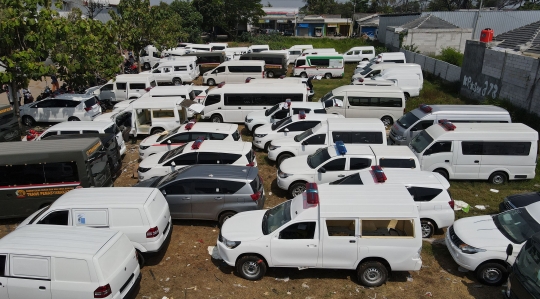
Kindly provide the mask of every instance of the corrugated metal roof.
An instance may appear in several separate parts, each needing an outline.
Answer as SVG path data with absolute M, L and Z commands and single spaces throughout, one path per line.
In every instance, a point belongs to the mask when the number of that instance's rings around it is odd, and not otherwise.
M 516 50 L 524 50 L 524 52 L 530 52 L 538 54 L 540 53 L 540 21 L 535 22 L 507 32 L 495 36 L 494 41 L 502 41 L 497 46 L 502 48 L 506 48 Z
M 421 17 L 403 25 L 402 28 L 407 29 L 458 29 L 459 27 L 446 21 L 439 18 L 430 14 L 428 14 Z

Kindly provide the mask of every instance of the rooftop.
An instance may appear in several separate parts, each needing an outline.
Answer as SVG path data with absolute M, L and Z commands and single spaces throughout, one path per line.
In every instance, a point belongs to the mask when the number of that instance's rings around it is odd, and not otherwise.
M 459 27 L 433 15 L 429 14 L 418 18 L 410 22 L 398 27 L 405 29 L 459 29 Z
M 505 48 L 520 51 L 537 55 L 540 55 L 540 21 L 529 24 L 504 33 L 496 36 L 493 40 L 501 42 L 496 46 L 498 47 Z

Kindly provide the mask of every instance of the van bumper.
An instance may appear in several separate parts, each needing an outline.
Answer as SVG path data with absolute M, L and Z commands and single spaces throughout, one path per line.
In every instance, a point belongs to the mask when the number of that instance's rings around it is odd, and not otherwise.
M 140 288 L 140 284 L 142 277 L 142 275 L 139 271 L 139 274 L 132 286 L 131 288 L 126 294 L 123 298 L 124 299 L 134 299 L 136 298 Z
M 170 242 L 172 234 L 173 226 L 171 217 L 170 216 L 169 221 L 169 222 L 166 233 L 167 235 L 162 237 L 162 239 L 152 243 L 146 244 L 145 245 L 146 249 L 147 247 L 147 252 L 145 252 L 150 254 L 154 253 L 157 253 L 168 247 L 168 245 Z M 160 243 L 159 245 L 160 241 L 162 241 L 161 244 Z M 155 247 L 158 246 L 157 248 Z

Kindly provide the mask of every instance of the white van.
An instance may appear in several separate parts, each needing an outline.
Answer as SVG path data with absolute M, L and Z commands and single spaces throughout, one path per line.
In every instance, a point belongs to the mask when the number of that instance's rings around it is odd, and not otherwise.
M 315 55 L 329 55 L 338 54 L 338 52 L 333 48 L 312 48 L 310 49 L 306 49 L 302 52 L 302 56 Z
M 386 145 L 386 130 L 380 119 L 364 118 L 363 119 L 357 118 L 347 119 L 340 118 L 336 119 L 327 119 L 326 124 L 322 123 L 296 136 L 277 139 L 272 142 L 268 149 L 268 158 L 273 161 L 277 161 L 279 165 L 285 159 L 295 156 L 308 155 L 312 154 L 320 148 L 335 144 L 338 140 L 348 144 L 375 144 Z
M 307 49 L 313 49 L 313 46 L 311 45 L 294 45 L 287 50 L 289 55 L 289 64 L 294 63 L 294 62 L 298 57 L 302 56 L 302 52 Z
M 337 54 L 327 53 L 329 54 L 321 54 L 305 56 L 302 56 L 296 59 L 293 70 L 293 76 L 299 76 L 303 78 L 314 76 L 322 76 L 327 79 L 335 78 L 339 78 L 343 77 L 344 73 L 344 64 L 343 55 Z
M 372 46 L 362 46 L 358 47 L 354 47 L 345 52 L 343 55 L 345 62 L 352 62 L 369 61 L 369 60 L 374 58 L 375 56 L 375 48 Z
M 103 101 L 108 101 L 112 103 L 139 98 L 140 96 L 144 94 L 149 90 L 157 85 L 155 76 L 150 73 L 142 73 L 140 74 L 126 74 L 118 75 L 115 80 L 111 80 L 100 88 L 100 99 Z
M 377 64 L 374 64 L 356 72 L 352 77 L 351 79 L 351 83 L 360 78 L 371 78 L 379 74 L 383 71 L 387 69 L 404 68 L 413 68 L 414 72 L 422 72 L 420 65 L 413 63 L 398 64 L 394 63 L 381 63 Z M 422 81 L 423 84 L 423 78 Z
M 169 49 L 162 51 L 162 57 L 166 57 L 170 58 L 177 57 L 181 57 L 186 54 L 186 51 L 184 47 L 179 47 L 175 48 Z
M 224 51 L 227 58 L 227 60 L 239 60 L 240 56 L 244 54 L 248 53 L 248 47 L 229 47 L 231 48 L 226 48 Z
M 396 83 L 396 86 L 400 87 L 403 91 L 407 99 L 410 97 L 418 97 L 423 87 L 423 74 L 420 66 L 417 68 L 392 68 L 383 70 L 379 75 L 372 77 L 372 80 L 388 81 L 392 81 Z
M 161 59 L 162 55 L 161 54 L 157 49 L 157 48 L 151 45 L 147 45 L 141 52 L 139 56 L 139 60 L 142 64 L 142 68 L 147 70 Z
M 388 168 L 383 165 L 391 164 L 396 162 L 391 159 L 379 159 L 379 168 L 366 169 L 340 179 L 329 184 L 332 185 L 363 185 L 367 186 L 378 185 L 404 185 L 416 202 L 421 217 L 422 233 L 422 238 L 430 238 L 439 229 L 448 227 L 454 223 L 455 216 L 454 207 L 454 201 L 449 193 L 450 183 L 438 173 L 405 169 Z
M 400 52 L 384 52 L 386 53 L 381 53 L 372 59 L 368 61 L 365 61 L 359 62 L 357 68 L 363 68 L 370 64 L 385 63 L 383 62 L 393 63 L 397 63 L 399 64 L 406 63 L 406 59 L 404 53 Z
M 381 120 L 385 126 L 390 126 L 403 115 L 405 107 L 405 96 L 403 91 L 397 86 L 377 86 L 355 85 L 346 85 L 337 88 L 328 93 L 319 100 L 324 103 L 328 113 L 337 113 L 343 115 L 347 118 L 377 118 Z M 343 106 L 337 106 L 334 104 L 338 101 L 343 101 Z
M 282 103 L 279 103 L 265 110 L 252 112 L 247 115 L 245 119 L 245 127 L 250 131 L 254 132 L 260 126 L 273 123 L 286 117 L 298 114 L 302 111 L 307 114 L 326 114 L 327 112 L 324 107 L 324 103 L 318 102 L 286 102 Z
M 517 123 L 454 123 L 444 120 L 439 120 L 440 124 L 431 126 L 414 137 L 409 144 L 410 149 L 414 152 L 420 161 L 422 170 L 438 172 L 448 179 L 487 180 L 494 184 L 502 184 L 510 180 L 534 179 L 536 167 L 538 132 L 523 124 Z
M 160 59 L 157 63 L 152 66 L 152 70 L 160 66 L 161 63 L 173 62 L 174 61 L 179 61 L 194 62 L 196 66 L 197 58 L 196 56 L 168 56 L 168 57 Z M 143 73 L 151 73 L 151 71 L 146 71 L 144 72 L 140 72 Z
M 171 83 L 174 85 L 180 85 L 193 82 L 199 75 L 199 69 L 195 61 L 181 60 L 173 60 L 165 62 L 160 62 L 158 66 L 150 71 L 154 76 L 158 84 L 163 83 Z M 194 58 L 196 57 L 190 56 Z
M 503 108 L 491 105 L 428 105 L 422 104 L 417 108 L 410 111 L 397 120 L 391 128 L 389 135 L 389 139 L 390 144 L 403 145 L 408 145 L 412 138 L 422 131 L 434 124 L 437 124 L 439 120 L 446 119 L 453 123 L 512 123 L 511 118 L 508 112 Z
M 217 67 L 203 74 L 203 83 L 212 86 L 222 82 L 229 83 L 245 83 L 247 78 L 265 78 L 264 72 L 265 62 L 258 60 L 240 60 L 238 61 L 227 61 L 222 63 Z
M 179 86 L 157 86 L 151 89 L 145 94 L 139 98 L 128 101 L 119 102 L 115 104 L 112 111 L 117 112 L 125 110 L 129 106 L 136 100 L 143 99 L 153 98 L 170 97 L 179 97 L 190 100 L 194 101 L 196 98 L 193 85 L 181 85 Z M 109 114 L 105 113 L 104 115 Z
M 253 45 L 249 47 L 248 48 L 248 53 L 256 53 L 261 52 L 266 50 L 270 50 L 269 45 Z
M 74 189 L 64 194 L 50 205 L 37 211 L 22 222 L 16 229 L 31 225 L 45 224 L 81 227 L 108 228 L 123 232 L 130 240 L 135 248 L 140 253 L 160 252 L 167 243 L 167 239 L 171 236 L 172 226 L 168 203 L 158 189 L 150 188 L 116 187 L 114 188 L 88 188 Z M 140 258 L 141 264 L 145 260 Z
M 268 109 L 277 104 L 284 102 L 289 99 L 293 102 L 307 102 L 308 98 L 308 92 L 304 84 L 284 84 L 277 88 L 271 84 L 256 84 L 256 80 L 247 84 L 226 84 L 210 90 L 204 102 L 204 108 L 200 116 L 204 119 L 210 119 L 214 122 L 224 122 L 241 123 L 245 121 L 245 118 L 250 112 L 264 110 Z
M 0 296 L 4 298 L 20 299 L 63 298 L 127 298 L 135 295 L 141 280 L 141 275 L 136 251 L 129 239 L 122 232 L 106 229 L 78 228 L 53 225 L 30 225 L 14 231 L 0 240 Z
M 186 54 L 188 54 L 198 52 L 211 52 L 212 50 L 212 46 L 207 44 L 191 44 L 184 47 Z
M 208 43 L 208 45 L 212 47 L 212 51 L 222 51 L 228 49 L 228 43 Z
M 420 254 L 422 249 L 421 227 L 418 210 L 412 198 L 404 186 L 337 186 L 309 184 L 306 194 L 302 194 L 271 209 L 238 213 L 223 224 L 217 242 L 218 253 L 228 265 L 233 266 L 242 278 L 250 280 L 257 280 L 263 277 L 268 267 L 325 268 L 355 270 L 360 283 L 368 287 L 380 286 L 386 282 L 390 271 L 412 271 L 420 270 L 422 263 Z

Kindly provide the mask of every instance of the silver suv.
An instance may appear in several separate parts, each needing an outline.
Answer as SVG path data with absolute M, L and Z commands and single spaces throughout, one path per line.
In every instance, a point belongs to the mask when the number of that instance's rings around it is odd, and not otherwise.
M 253 167 L 226 165 L 193 165 L 175 171 L 165 176 L 155 177 L 138 183 L 133 187 L 152 187 L 160 189 L 169 204 L 172 219 L 197 219 L 218 221 L 220 226 L 229 218 L 240 212 L 260 209 L 264 208 L 265 197 L 262 180 L 258 173 L 258 167 Z

